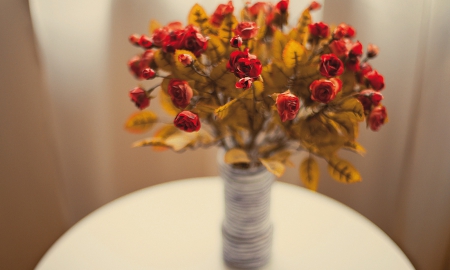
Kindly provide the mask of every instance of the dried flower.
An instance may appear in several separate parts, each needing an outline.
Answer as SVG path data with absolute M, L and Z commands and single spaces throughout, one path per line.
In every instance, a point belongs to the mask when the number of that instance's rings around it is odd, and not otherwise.
M 136 34 L 133 34 L 129 36 L 129 42 L 134 45 L 136 46 L 140 46 L 139 43 L 140 35 Z
M 309 7 L 308 8 L 310 11 L 317 10 L 321 8 L 321 4 L 315 1 L 312 1 Z
M 129 91 L 129 96 L 131 99 L 140 110 L 144 109 L 149 106 L 150 102 L 150 100 L 145 91 L 145 90 L 139 87 L 136 87 Z
M 379 52 L 379 50 L 378 46 L 377 46 L 373 44 L 368 44 L 367 51 L 367 57 L 369 58 L 373 58 L 377 56 Z
M 240 36 L 243 40 L 247 40 L 255 37 L 258 31 L 258 27 L 257 27 L 255 22 L 243 22 L 239 23 L 234 31 L 235 34 Z
M 193 91 L 192 89 L 187 82 L 182 80 L 176 79 L 171 79 L 168 85 L 168 93 L 171 99 L 173 104 L 177 107 L 181 109 L 183 109 L 188 106 L 190 102 L 193 95 Z
M 320 22 L 318 23 L 311 24 L 307 27 L 309 27 L 309 31 L 311 35 L 316 37 L 323 38 L 327 38 L 329 34 L 329 29 L 328 25 L 322 22 Z
M 289 5 L 289 0 L 282 0 L 278 2 L 275 7 L 281 12 L 279 13 L 286 13 Z
M 276 99 L 276 104 L 278 113 L 283 123 L 284 122 L 288 120 L 292 120 L 296 117 L 300 107 L 300 101 L 298 97 L 294 95 L 289 91 L 289 90 L 285 92 L 278 95 Z
M 227 68 L 229 71 L 234 73 L 236 77 L 243 78 L 248 77 L 255 78 L 260 75 L 262 70 L 262 66 L 261 62 L 257 59 L 255 55 L 250 54 L 248 48 L 242 52 L 243 51 L 235 51 L 231 53 L 230 58 L 227 64 Z
M 365 111 L 369 111 L 374 107 L 378 106 L 383 98 L 382 94 L 374 90 L 370 89 L 366 89 L 362 91 L 358 94 L 358 99 L 362 104 Z
M 146 69 L 142 70 L 142 78 L 147 79 L 145 80 L 149 80 L 152 79 L 156 77 L 156 73 L 153 69 L 149 68 L 144 68 Z
M 144 48 L 148 48 L 152 47 L 153 44 L 150 38 L 151 37 L 149 37 L 145 35 L 141 35 L 141 36 L 138 43 L 139 43 L 140 46 Z
M 217 27 L 219 27 L 221 24 L 226 15 L 231 14 L 232 14 L 234 10 L 234 7 L 231 0 L 226 4 L 219 4 L 219 6 L 218 6 L 213 14 L 210 19 L 211 24 Z
M 323 103 L 327 103 L 333 100 L 341 89 L 342 85 L 342 81 L 338 79 L 334 78 L 327 80 L 324 79 L 318 80 L 313 81 L 310 86 L 311 95 L 311 99 L 315 101 Z
M 152 35 L 151 38 L 153 42 L 153 45 L 157 47 L 162 47 L 166 37 L 169 35 L 169 28 L 167 27 L 163 27 L 155 30 Z
M 356 33 L 353 27 L 344 23 L 340 23 L 335 29 L 333 33 L 333 38 L 335 39 L 348 38 L 352 38 Z
M 252 86 L 253 82 L 253 78 L 247 77 L 243 77 L 245 78 L 241 78 L 236 84 L 236 88 L 241 89 L 248 89 Z
M 183 65 L 187 67 L 192 65 L 193 61 L 192 57 L 190 56 L 192 55 L 186 54 L 180 54 L 178 57 L 178 61 L 183 64 Z
M 238 48 L 241 46 L 243 41 L 241 37 L 237 35 L 232 38 L 231 37 L 230 43 L 231 47 Z
M 174 121 L 174 125 L 181 130 L 185 131 L 186 132 L 192 132 L 197 131 L 200 129 L 201 125 L 198 115 L 189 111 L 182 111 L 175 117 Z
M 381 126 L 387 122 L 387 112 L 385 107 L 384 106 L 380 106 L 373 109 L 370 114 L 367 121 L 368 121 L 368 125 L 372 131 L 378 131 L 381 127 Z
M 379 74 L 376 70 L 375 70 L 368 72 L 365 76 L 365 77 L 374 90 L 381 91 L 384 87 L 384 80 L 383 76 Z
M 338 76 L 342 74 L 344 70 L 344 66 L 342 62 L 338 57 L 333 54 L 325 54 L 320 57 L 321 62 L 319 71 L 321 75 L 330 78 L 328 77 L 333 77 Z

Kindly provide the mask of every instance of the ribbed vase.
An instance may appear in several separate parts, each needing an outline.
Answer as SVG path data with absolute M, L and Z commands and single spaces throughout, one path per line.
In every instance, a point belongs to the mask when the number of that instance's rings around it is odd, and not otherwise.
M 269 172 L 262 166 L 250 169 L 236 169 L 224 163 L 222 150 L 218 155 L 219 173 L 224 182 L 225 200 L 225 217 L 222 225 L 223 243 L 223 258 L 228 265 L 239 268 L 256 268 L 266 265 L 270 258 L 272 244 L 273 226 L 270 217 L 270 207 L 271 187 L 276 177 Z

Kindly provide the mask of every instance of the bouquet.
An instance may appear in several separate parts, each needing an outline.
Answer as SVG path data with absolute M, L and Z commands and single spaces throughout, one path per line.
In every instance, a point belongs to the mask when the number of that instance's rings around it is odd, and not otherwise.
M 130 42 L 145 51 L 129 60 L 128 66 L 132 74 L 140 81 L 162 78 L 162 82 L 147 88 L 141 85 L 129 91 L 129 97 L 140 110 L 129 118 L 125 125 L 127 130 L 138 133 L 146 132 L 160 121 L 155 113 L 145 110 L 156 96 L 156 89 L 162 105 L 170 118 L 170 123 L 162 124 L 152 137 L 135 142 L 134 146 L 151 146 L 158 150 L 171 149 L 177 152 L 200 147 L 219 146 L 225 149 L 225 162 L 235 167 L 244 169 L 261 166 L 279 177 L 284 173 L 286 166 L 293 166 L 290 157 L 301 150 L 310 154 L 299 164 L 300 178 L 306 187 L 316 191 L 319 178 L 318 157 L 327 161 L 329 174 L 338 182 L 349 183 L 360 181 L 361 176 L 351 163 L 339 157 L 338 150 L 344 149 L 363 154 L 366 150 L 356 141 L 360 123 L 365 121 L 367 127 L 376 132 L 387 120 L 386 108 L 381 104 L 384 79 L 368 62 L 379 53 L 377 46 L 369 44 L 364 54 L 363 45 L 355 39 L 355 29 L 344 23 L 332 27 L 322 22 L 313 23 L 310 12 L 320 8 L 320 4 L 314 1 L 302 12 L 296 27 L 288 27 L 289 0 L 282 0 L 275 4 L 267 2 L 248 3 L 240 12 L 240 22 L 234 14 L 234 7 L 231 1 L 226 4 L 220 4 L 210 17 L 199 4 L 194 5 L 189 13 L 186 27 L 180 22 L 172 22 L 162 27 L 157 21 L 150 21 L 150 35 L 130 35 Z

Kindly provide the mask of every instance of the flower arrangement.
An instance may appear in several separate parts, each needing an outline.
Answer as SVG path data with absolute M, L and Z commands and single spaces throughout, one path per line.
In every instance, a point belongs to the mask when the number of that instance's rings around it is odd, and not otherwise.
M 299 151 L 311 153 L 300 164 L 299 169 L 301 181 L 309 188 L 316 191 L 319 178 L 319 168 L 316 158 L 326 159 L 330 175 L 339 182 L 348 183 L 360 181 L 361 177 L 353 165 L 338 156 L 338 150 L 347 149 L 363 154 L 365 149 L 356 142 L 360 123 L 364 121 L 371 130 L 376 131 L 387 121 L 386 109 L 381 103 L 383 97 L 380 92 L 384 87 L 384 79 L 368 62 L 379 53 L 376 45 L 368 45 L 365 56 L 361 42 L 354 40 L 355 28 L 343 23 L 333 27 L 322 22 L 312 23 L 310 12 L 320 8 L 320 4 L 314 1 L 301 14 L 296 26 L 287 30 L 289 0 L 282 0 L 275 4 L 265 2 L 249 3 L 240 13 L 241 22 L 233 15 L 234 7 L 231 1 L 226 4 L 220 4 L 210 17 L 199 4 L 194 5 L 188 14 L 188 25 L 184 27 L 179 21 L 163 26 L 152 20 L 150 24 L 150 35 L 131 35 L 129 39 L 131 43 L 146 50 L 141 54 L 132 58 L 127 64 L 131 72 L 138 80 L 151 80 L 161 76 L 162 82 L 146 90 L 142 85 L 129 91 L 130 98 L 141 111 L 132 115 L 126 123 L 126 129 L 132 132 L 145 132 L 159 121 L 155 113 L 145 110 L 150 105 L 155 90 L 160 89 L 159 94 L 162 106 L 173 119 L 173 123 L 162 125 L 151 138 L 138 141 L 133 146 L 152 146 L 156 149 L 171 149 L 175 151 L 217 145 L 226 149 L 225 162 L 239 168 L 249 168 L 262 165 L 279 177 L 291 163 L 289 157 Z

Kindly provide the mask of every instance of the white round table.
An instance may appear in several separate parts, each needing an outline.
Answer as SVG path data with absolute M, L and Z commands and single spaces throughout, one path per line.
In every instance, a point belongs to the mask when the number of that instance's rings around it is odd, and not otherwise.
M 223 264 L 221 250 L 221 223 L 224 211 L 222 182 L 217 176 L 176 181 L 158 185 L 134 192 L 105 205 L 84 218 L 70 229 L 54 244 L 37 265 L 36 270 L 106 269 L 199 270 L 232 269 Z M 271 214 L 274 224 L 274 241 L 271 261 L 264 269 L 289 270 L 308 269 L 377 269 L 414 269 L 405 255 L 387 235 L 367 219 L 355 211 L 330 198 L 293 185 L 277 182 L 273 184 Z

